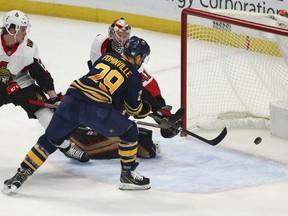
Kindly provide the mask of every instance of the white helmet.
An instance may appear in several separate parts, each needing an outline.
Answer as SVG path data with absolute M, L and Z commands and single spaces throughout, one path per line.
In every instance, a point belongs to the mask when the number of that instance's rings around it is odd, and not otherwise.
M 109 39 L 111 40 L 114 50 L 118 53 L 122 53 L 124 46 L 128 40 L 130 36 L 131 30 L 131 28 L 124 18 L 120 18 L 120 19 L 115 20 L 110 26 L 108 30 L 109 34 Z
M 17 35 L 17 33 L 22 26 L 28 28 L 30 27 L 28 15 L 18 10 L 13 10 L 11 11 L 6 13 L 3 18 L 3 27 L 7 30 L 9 34 L 11 34 L 9 30 L 9 29 L 12 23 L 13 24 L 15 25 L 15 30 Z

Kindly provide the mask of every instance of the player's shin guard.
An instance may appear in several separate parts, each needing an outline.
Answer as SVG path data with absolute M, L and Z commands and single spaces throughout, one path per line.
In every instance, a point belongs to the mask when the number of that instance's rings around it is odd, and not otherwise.
M 48 151 L 44 148 L 38 144 L 35 144 L 27 154 L 24 159 L 22 163 L 21 162 L 21 167 L 25 168 L 29 168 L 33 170 L 33 172 L 35 171 L 45 162 L 49 155 Z
M 122 169 L 127 169 L 125 170 L 131 169 L 131 167 L 135 164 L 137 153 L 138 148 L 138 144 L 137 142 L 131 143 L 129 143 L 121 141 L 118 146 L 118 153 L 121 159 L 120 159 L 121 161 Z
M 118 152 L 121 159 L 121 166 L 122 168 L 120 178 L 121 186 L 120 184 L 119 189 L 124 190 L 146 190 L 151 188 L 149 184 L 150 184 L 150 180 L 142 175 L 136 171 L 136 166 L 137 168 L 138 164 L 136 161 L 137 149 L 137 142 L 131 143 L 126 143 L 122 141 L 122 142 L 119 143 L 119 150 Z
M 21 164 L 21 165 L 20 169 L 19 167 L 16 173 L 11 179 L 7 179 L 4 183 L 4 187 L 2 190 L 3 193 L 7 193 L 7 194 L 12 192 L 19 188 L 27 179 L 29 177 L 45 162 L 49 155 L 48 151 L 44 148 L 38 144 L 35 144 L 25 157 Z

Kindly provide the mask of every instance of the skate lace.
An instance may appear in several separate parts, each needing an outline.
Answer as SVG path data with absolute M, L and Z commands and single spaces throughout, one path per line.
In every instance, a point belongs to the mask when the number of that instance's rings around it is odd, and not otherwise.
M 132 176 L 134 180 L 143 180 L 144 176 L 141 174 L 135 171 L 131 171 L 131 176 Z
M 68 155 L 75 158 L 81 159 L 81 157 L 83 153 L 83 151 L 82 151 L 77 148 L 76 149 L 74 145 L 72 145 L 68 151 L 65 153 Z
M 26 170 L 21 170 L 23 171 L 18 170 L 16 179 L 18 176 L 21 180 L 22 181 L 26 181 L 28 177 L 32 175 L 33 171 L 29 169 L 24 169 Z
M 23 173 L 17 173 L 17 176 L 16 174 L 14 181 L 13 179 L 11 183 L 17 183 L 21 184 L 27 180 L 28 176 Z

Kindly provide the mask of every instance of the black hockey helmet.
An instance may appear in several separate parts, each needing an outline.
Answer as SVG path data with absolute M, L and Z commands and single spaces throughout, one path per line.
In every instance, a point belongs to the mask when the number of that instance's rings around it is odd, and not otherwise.
M 140 54 L 141 54 L 142 58 L 142 62 L 147 62 L 149 56 L 151 51 L 150 48 L 150 47 L 147 42 L 143 39 L 136 36 L 132 36 L 129 40 L 125 47 L 123 51 L 124 55 L 134 58 Z

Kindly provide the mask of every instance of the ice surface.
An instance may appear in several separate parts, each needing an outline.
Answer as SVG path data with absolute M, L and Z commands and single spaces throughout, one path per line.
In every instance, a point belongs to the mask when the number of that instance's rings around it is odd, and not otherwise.
M 210 146 L 190 137 L 176 137 L 172 139 L 165 139 L 161 137 L 158 130 L 153 128 L 153 139 L 160 142 L 162 154 L 154 159 L 141 159 L 139 169 L 142 174 L 150 177 L 152 189 L 148 191 L 120 191 L 118 187 L 120 170 L 120 164 L 118 160 L 94 160 L 87 164 L 77 163 L 65 157 L 59 151 L 52 155 L 45 163 L 21 188 L 11 195 L 0 194 L 0 215 L 14 216 L 19 215 L 63 216 L 96 215 L 183 215 L 208 216 L 213 215 L 232 216 L 269 216 L 273 215 L 282 216 L 287 215 L 288 185 L 288 141 L 272 136 L 269 131 L 265 130 L 248 129 L 228 130 L 228 136 L 216 147 Z M 29 36 L 38 46 L 42 60 L 54 78 L 57 91 L 65 92 L 71 81 L 84 75 L 87 71 L 87 62 L 91 45 L 95 35 L 99 33 L 107 34 L 107 25 L 96 23 L 30 15 L 32 27 Z M 1 107 L 0 117 L 1 122 L 0 183 L 14 175 L 19 165 L 28 151 L 35 143 L 44 130 L 36 120 L 28 120 L 26 114 L 21 108 L 10 105 Z M 176 111 L 180 103 L 180 37 L 133 28 L 131 34 L 143 37 L 150 44 L 152 51 L 147 67 L 152 75 L 157 79 L 167 103 L 172 105 Z M 208 139 L 215 138 L 220 131 L 194 131 Z M 259 136 L 263 138 L 261 144 L 256 145 L 252 142 Z

